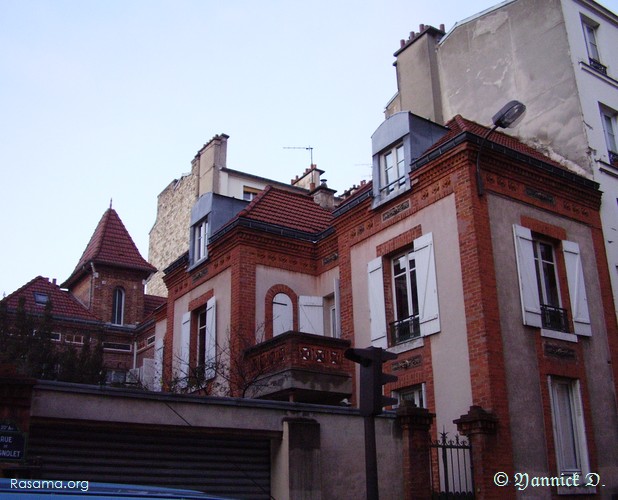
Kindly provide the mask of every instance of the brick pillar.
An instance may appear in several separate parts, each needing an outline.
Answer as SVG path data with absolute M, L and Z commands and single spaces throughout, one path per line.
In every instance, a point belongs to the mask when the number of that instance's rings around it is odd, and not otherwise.
M 402 429 L 403 460 L 404 500 L 426 500 L 431 499 L 431 481 L 430 448 L 431 439 L 430 430 L 435 414 L 430 413 L 427 409 L 416 407 L 408 404 L 404 404 L 397 409 L 397 417 Z
M 465 435 L 470 442 L 471 447 L 475 496 L 476 500 L 483 500 L 492 498 L 501 499 L 508 498 L 513 490 L 497 487 L 494 483 L 494 475 L 498 472 L 506 472 L 512 478 L 511 471 L 498 471 L 494 465 L 495 461 L 500 459 L 496 454 L 498 419 L 494 414 L 485 410 L 479 406 L 471 406 L 467 414 L 454 421 L 457 426 L 459 433 Z

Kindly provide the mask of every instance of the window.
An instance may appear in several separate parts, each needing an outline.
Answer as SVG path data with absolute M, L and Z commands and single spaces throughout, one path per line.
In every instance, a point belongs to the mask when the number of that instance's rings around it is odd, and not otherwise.
M 533 240 L 534 259 L 540 304 L 542 324 L 544 328 L 557 331 L 568 332 L 569 330 L 567 311 L 561 308 L 560 292 L 558 284 L 558 279 L 553 244 L 544 241 Z
M 114 291 L 113 295 L 112 314 L 112 323 L 115 324 L 120 325 L 124 323 L 124 311 L 125 293 L 123 289 L 118 286 Z
M 605 107 L 601 107 L 601 116 L 605 140 L 608 151 L 609 163 L 618 166 L 618 149 L 616 135 L 617 125 L 616 112 Z
M 260 190 L 253 188 L 245 186 L 244 188 L 243 186 L 243 200 L 247 201 L 251 201 L 259 194 Z
M 61 341 L 61 334 L 56 332 L 52 332 L 50 335 L 50 339 L 53 341 L 57 342 Z
M 412 249 L 396 256 L 392 261 L 393 320 L 390 324 L 390 339 L 387 339 L 384 289 L 383 280 L 382 258 L 380 257 L 368 263 L 369 308 L 372 345 L 376 347 L 386 347 L 407 342 L 414 338 L 440 332 L 440 327 L 437 286 L 432 233 L 428 233 L 415 240 Z
M 130 343 L 108 342 L 103 342 L 103 348 L 106 349 L 120 351 L 131 351 L 131 345 Z
M 405 181 L 406 169 L 403 143 L 382 154 L 380 159 L 381 165 L 381 173 L 380 186 L 381 196 L 384 197 L 394 191 L 398 190 L 405 185 Z
M 77 334 L 65 334 L 65 342 L 75 344 L 83 344 L 83 335 Z
M 524 324 L 546 330 L 566 333 L 570 331 L 568 311 L 573 321 L 573 333 L 580 335 L 591 335 L 591 326 L 579 245 L 569 241 L 550 241 L 533 234 L 529 228 L 514 225 L 515 247 L 523 321 Z M 570 302 L 570 311 L 563 308 L 559 286 L 559 275 L 566 275 Z M 564 260 L 564 267 L 560 268 L 556 258 L 556 250 L 561 247 Z
M 425 397 L 425 384 L 417 384 L 409 387 L 398 390 L 393 392 L 393 397 L 397 398 L 399 402 L 397 406 L 401 406 L 404 401 L 409 403 L 419 408 L 426 408 Z
M 549 380 L 549 385 L 553 428 L 558 474 L 570 475 L 575 474 L 583 475 L 589 472 L 585 431 L 579 383 L 577 380 L 560 378 L 551 376 Z
M 393 259 L 393 273 L 395 322 L 391 323 L 391 343 L 394 344 L 409 340 L 420 335 L 418 295 L 416 273 L 415 253 L 412 251 Z
M 206 218 L 194 226 L 193 227 L 193 261 L 196 262 L 201 260 L 207 257 L 208 231 L 208 219 Z
M 45 293 L 38 292 L 34 292 L 34 294 L 35 304 L 40 305 L 46 305 L 49 299 L 48 295 Z
M 216 333 L 215 300 L 213 296 L 207 303 L 205 307 L 197 311 L 196 315 L 197 319 L 197 365 L 200 371 L 204 371 L 205 381 L 214 378 L 216 371 Z
M 599 53 L 597 39 L 598 27 L 599 27 L 598 23 L 586 18 L 582 18 L 582 25 L 584 33 L 590 66 L 594 69 L 603 74 L 607 74 L 607 67 L 600 63 L 601 59 Z
M 272 308 L 273 306 L 273 336 L 274 336 L 293 330 L 293 313 L 292 302 L 289 296 L 283 293 L 278 293 L 273 299 Z

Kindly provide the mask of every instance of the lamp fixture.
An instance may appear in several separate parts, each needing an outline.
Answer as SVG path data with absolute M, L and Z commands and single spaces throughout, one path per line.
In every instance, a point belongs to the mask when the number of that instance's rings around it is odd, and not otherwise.
M 491 134 L 498 128 L 510 128 L 515 126 L 521 121 L 526 110 L 526 106 L 522 103 L 516 100 L 512 100 L 506 104 L 494 115 L 492 119 L 494 126 L 484 136 L 478 151 L 476 163 L 477 191 L 479 196 L 483 196 L 484 192 L 483 184 L 480 172 L 480 160 L 482 151 L 486 141 Z

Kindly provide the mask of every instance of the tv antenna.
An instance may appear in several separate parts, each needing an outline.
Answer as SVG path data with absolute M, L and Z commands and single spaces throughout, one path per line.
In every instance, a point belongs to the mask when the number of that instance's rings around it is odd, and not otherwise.
M 305 147 L 283 147 L 283 149 L 302 149 L 310 151 L 310 165 L 313 165 L 313 147 L 309 146 Z

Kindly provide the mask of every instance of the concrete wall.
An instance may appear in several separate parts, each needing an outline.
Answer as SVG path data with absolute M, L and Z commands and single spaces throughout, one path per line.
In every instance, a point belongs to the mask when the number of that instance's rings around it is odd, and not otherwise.
M 72 426 L 94 421 L 116 423 L 129 423 L 162 428 L 176 426 L 193 428 L 197 431 L 208 429 L 223 434 L 232 432 L 241 435 L 270 435 L 272 446 L 272 496 L 280 500 L 295 498 L 332 499 L 363 498 L 365 493 L 364 437 L 363 420 L 355 410 L 346 408 L 222 398 L 160 395 L 129 390 L 101 389 L 71 384 L 41 383 L 35 387 L 30 415 L 41 422 L 47 419 L 63 419 L 72 422 Z M 383 500 L 403 498 L 401 431 L 393 416 L 377 418 L 376 426 L 380 487 L 380 496 Z M 312 457 L 312 463 L 301 463 L 290 444 L 291 437 L 285 425 L 292 419 L 310 420 L 319 426 L 319 449 L 301 455 L 305 458 Z M 309 486 L 303 479 L 307 469 L 312 469 L 313 481 Z M 289 488 L 303 484 L 306 490 L 300 495 L 297 489 L 293 493 Z M 298 436 L 292 436 L 292 440 L 298 445 Z

